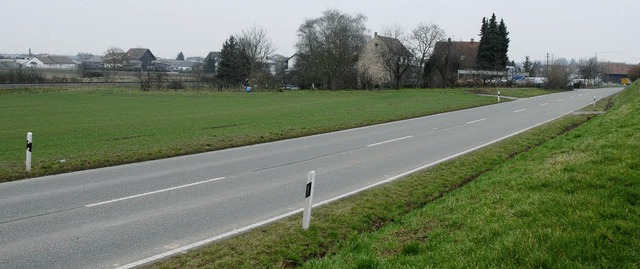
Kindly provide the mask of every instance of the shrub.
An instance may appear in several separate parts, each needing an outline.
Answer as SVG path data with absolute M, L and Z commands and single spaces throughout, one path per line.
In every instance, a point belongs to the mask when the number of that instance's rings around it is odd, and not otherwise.
M 179 78 L 172 78 L 168 83 L 167 88 L 175 90 L 184 89 L 185 87 L 181 79 Z
M 569 83 L 571 82 L 570 77 L 570 73 L 566 65 L 558 64 L 553 65 L 549 66 L 548 76 L 546 84 L 546 88 L 551 89 L 561 89 L 563 90 L 570 89 Z
M 22 83 L 43 83 L 47 81 L 46 77 L 40 72 L 36 70 L 30 69 L 27 70 L 23 69 L 10 69 L 6 70 L 0 70 L 0 83 L 9 83 L 13 84 Z

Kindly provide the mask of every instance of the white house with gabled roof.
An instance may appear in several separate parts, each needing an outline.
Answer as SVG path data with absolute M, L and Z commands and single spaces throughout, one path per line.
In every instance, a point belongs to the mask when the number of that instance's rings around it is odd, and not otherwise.
M 34 57 L 25 63 L 24 66 L 28 68 L 37 68 L 58 69 L 76 69 L 76 63 L 67 56 L 50 56 L 44 55 L 46 56 L 38 56 Z

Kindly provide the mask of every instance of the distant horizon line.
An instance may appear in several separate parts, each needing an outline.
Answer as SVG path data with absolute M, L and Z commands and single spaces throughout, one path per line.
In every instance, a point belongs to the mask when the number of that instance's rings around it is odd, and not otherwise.
M 89 52 L 80 52 L 73 54 L 60 54 L 45 52 L 40 53 L 30 53 L 34 56 L 60 56 L 75 57 L 81 53 L 88 53 L 94 56 L 103 58 L 104 54 L 96 54 Z M 616 63 L 622 63 L 630 65 L 640 65 L 640 58 L 632 58 L 629 60 L 602 60 L 599 62 Z M 9 56 L 26 56 L 31 54 L 28 53 L 2 52 L 0 50 L 0 55 Z M 554 58 L 554 60 L 564 59 L 568 61 L 574 60 L 589 59 L 593 57 L 579 58 L 560 57 L 558 58 Z M 185 59 L 198 57 L 199 58 L 205 58 L 207 55 L 200 55 L 192 56 L 184 55 Z M 171 57 L 164 57 L 153 55 L 160 59 L 175 59 L 175 56 Z M 540 62 L 544 63 L 545 61 L 530 59 L 535 62 Z M 218 50 L 212 50 L 208 52 L 221 52 Z M 519 61 L 516 61 L 516 63 L 521 63 L 525 61 L 523 60 Z M 280 55 L 285 56 L 285 55 L 278 53 L 273 54 L 276 55 Z M 141 47 L 131 47 L 134 48 L 143 48 Z M 512 60 L 514 58 L 508 57 Z M 150 48 L 145 48 L 150 50 Z M 294 52 L 292 55 L 296 53 Z

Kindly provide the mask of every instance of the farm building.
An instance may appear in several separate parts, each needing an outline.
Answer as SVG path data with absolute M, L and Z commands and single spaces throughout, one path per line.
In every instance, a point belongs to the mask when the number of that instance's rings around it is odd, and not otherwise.
M 621 83 L 622 79 L 629 78 L 628 74 L 635 65 L 631 65 L 623 63 L 605 63 L 603 70 L 603 81 L 606 82 L 617 83 Z
M 36 56 L 25 63 L 25 66 L 29 68 L 37 68 L 58 69 L 76 69 L 76 63 L 68 57 L 64 56 Z
M 480 44 L 472 39 L 469 41 L 452 41 L 450 38 L 446 41 L 441 41 L 436 43 L 433 53 L 426 65 L 425 72 L 425 76 L 429 82 L 431 87 L 439 87 L 450 86 L 456 81 L 461 80 L 468 81 L 472 81 L 476 78 L 488 75 L 497 75 L 495 71 L 488 71 L 478 70 L 479 66 L 477 61 L 477 57 Z
M 194 67 L 197 63 L 192 61 L 183 60 L 165 59 L 166 60 L 161 60 L 157 61 L 156 66 L 158 66 L 158 62 L 164 63 L 167 67 L 165 68 L 169 71 L 173 71 L 177 72 L 184 71 L 192 71 Z
M 127 51 L 127 56 L 129 63 L 140 67 L 144 70 L 152 66 L 152 63 L 157 59 L 150 50 L 146 48 L 132 48 Z
M 389 68 L 389 61 L 395 61 L 396 58 L 401 59 L 408 59 L 412 57 L 411 52 L 398 39 L 379 35 L 376 31 L 373 38 L 366 44 L 357 63 L 359 84 L 364 85 L 367 87 L 379 87 L 393 83 L 393 74 Z

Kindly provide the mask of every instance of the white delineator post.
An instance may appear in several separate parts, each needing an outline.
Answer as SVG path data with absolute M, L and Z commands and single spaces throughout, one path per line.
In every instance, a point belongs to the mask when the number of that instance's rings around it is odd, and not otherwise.
M 497 98 L 499 104 L 500 101 L 500 91 L 497 92 Z
M 593 101 L 593 107 L 595 110 L 596 104 L 596 96 L 594 96 Z
M 27 138 L 26 157 L 26 171 L 29 172 L 31 171 L 31 163 L 32 155 L 31 157 L 32 151 L 32 134 L 33 133 L 29 132 L 27 134 Z
M 310 225 L 312 205 L 313 201 L 312 203 L 314 192 L 315 178 L 316 172 L 311 170 L 308 174 L 308 178 L 306 186 L 305 199 L 306 199 L 305 204 L 305 206 L 303 214 L 303 223 L 302 225 L 304 230 L 308 229 Z

